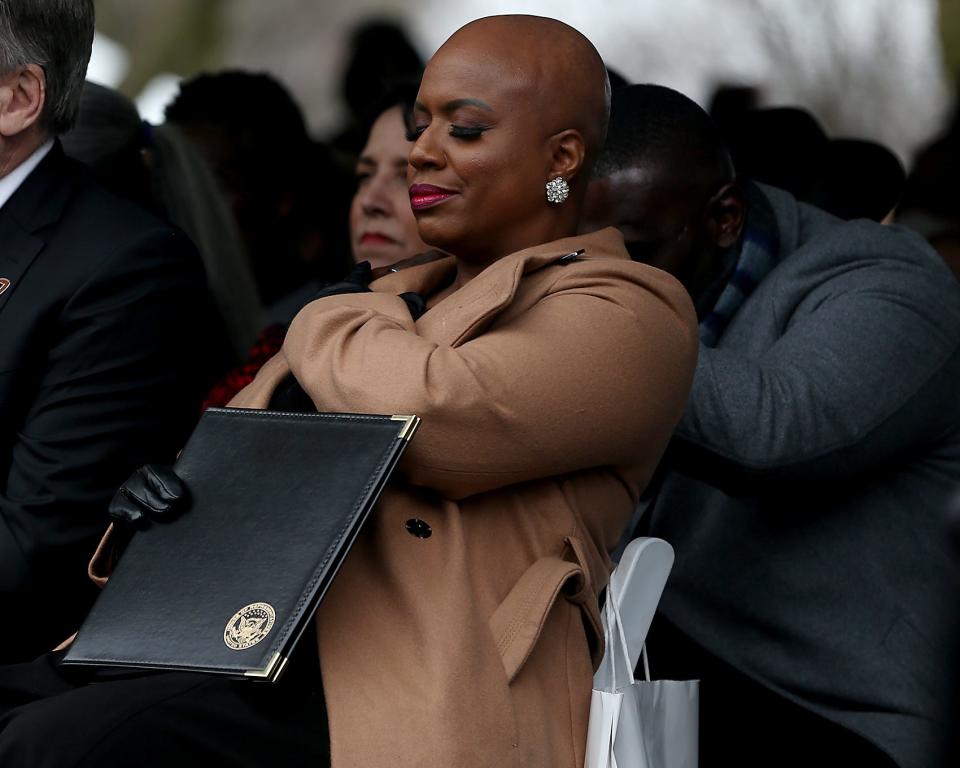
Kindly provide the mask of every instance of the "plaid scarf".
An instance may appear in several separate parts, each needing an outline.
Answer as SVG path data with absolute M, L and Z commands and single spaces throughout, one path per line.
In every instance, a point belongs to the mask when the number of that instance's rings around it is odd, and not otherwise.
M 699 324 L 700 341 L 707 347 L 714 347 L 733 317 L 756 287 L 778 263 L 780 257 L 778 229 L 772 207 L 760 189 L 749 182 L 745 188 L 747 219 L 745 230 L 728 276 L 712 309 L 704 315 Z

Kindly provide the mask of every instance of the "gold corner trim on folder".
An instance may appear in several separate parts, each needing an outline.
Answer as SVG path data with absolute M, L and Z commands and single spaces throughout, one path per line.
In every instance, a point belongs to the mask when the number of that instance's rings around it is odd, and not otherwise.
M 283 656 L 277 651 L 270 659 L 265 667 L 260 670 L 249 670 L 244 673 L 244 677 L 266 680 L 271 682 L 275 682 L 283 671 L 288 661 L 287 657 Z
M 393 415 L 390 420 L 406 422 L 397 438 L 404 440 L 409 441 L 413 436 L 420 424 L 420 418 L 414 415 Z

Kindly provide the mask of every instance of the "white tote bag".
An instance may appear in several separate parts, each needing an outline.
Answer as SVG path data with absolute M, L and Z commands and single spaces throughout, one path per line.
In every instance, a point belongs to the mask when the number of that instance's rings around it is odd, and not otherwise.
M 646 681 L 635 681 L 626 639 L 611 580 L 604 608 L 606 650 L 592 693 L 585 762 L 586 768 L 698 768 L 698 726 L 699 683 L 695 680 L 688 681 L 650 680 L 645 647 L 643 653 Z

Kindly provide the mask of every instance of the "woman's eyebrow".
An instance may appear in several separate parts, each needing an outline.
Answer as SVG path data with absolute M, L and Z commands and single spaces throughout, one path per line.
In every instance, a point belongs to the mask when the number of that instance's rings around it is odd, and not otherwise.
M 470 106 L 479 108 L 485 111 L 494 112 L 493 108 L 485 102 L 481 100 L 472 98 L 461 98 L 452 100 L 445 103 L 442 108 L 442 111 L 447 113 L 452 112 L 460 108 Z M 414 106 L 415 109 L 429 113 L 429 110 L 421 102 L 417 101 Z

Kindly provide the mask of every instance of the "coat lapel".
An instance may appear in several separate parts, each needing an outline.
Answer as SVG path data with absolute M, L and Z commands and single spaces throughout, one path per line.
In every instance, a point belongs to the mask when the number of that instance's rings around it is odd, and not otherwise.
M 3 309 L 10 297 L 19 285 L 20 280 L 44 245 L 43 240 L 22 229 L 12 217 L 0 214 L 0 313 Z
M 64 175 L 66 159 L 58 142 L 0 210 L 0 313 L 46 243 L 40 231 L 59 219 L 70 194 L 71 186 Z
M 466 285 L 427 311 L 416 323 L 419 334 L 441 344 L 457 346 L 479 334 L 512 300 L 523 277 L 550 264 L 559 263 L 568 256 L 582 250 L 576 257 L 582 259 L 625 256 L 620 233 L 616 229 L 609 228 L 598 232 L 562 239 L 516 252 L 493 263 Z M 454 261 L 451 257 L 389 275 L 375 282 L 371 287 L 377 292 L 400 293 L 408 291 L 429 295 L 453 278 Z

